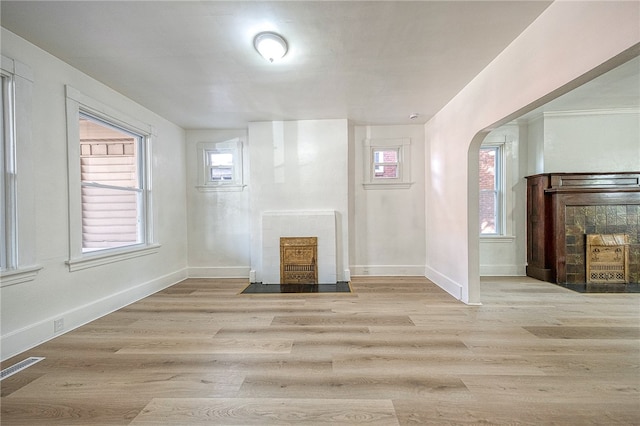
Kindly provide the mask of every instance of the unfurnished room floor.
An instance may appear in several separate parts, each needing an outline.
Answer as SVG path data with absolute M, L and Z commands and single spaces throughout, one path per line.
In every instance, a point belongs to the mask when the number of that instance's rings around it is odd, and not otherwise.
M 522 424 L 605 425 L 640 424 L 640 294 L 584 294 L 528 278 L 485 278 L 482 283 L 482 306 L 465 306 L 424 278 L 355 277 L 351 293 L 239 294 L 247 285 L 245 280 L 189 279 L 1 363 L 4 369 L 30 356 L 46 358 L 0 382 L 2 395 L 1 425 L 183 425 L 206 424 L 245 425 L 292 424 Z

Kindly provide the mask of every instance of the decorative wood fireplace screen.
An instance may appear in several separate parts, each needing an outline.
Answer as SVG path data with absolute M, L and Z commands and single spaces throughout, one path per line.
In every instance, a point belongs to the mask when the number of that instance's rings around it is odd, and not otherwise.
M 317 237 L 280 237 L 280 280 L 281 284 L 317 284 L 318 280 L 317 257 Z
M 595 234 L 591 235 L 587 235 L 587 256 L 586 263 L 588 283 L 629 283 L 629 267 L 628 263 L 629 253 L 629 236 L 624 234 Z

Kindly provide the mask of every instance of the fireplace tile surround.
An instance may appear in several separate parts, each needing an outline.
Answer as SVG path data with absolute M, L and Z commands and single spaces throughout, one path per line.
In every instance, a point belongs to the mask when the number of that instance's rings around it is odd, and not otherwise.
M 565 213 L 566 235 L 566 284 L 586 283 L 586 234 L 625 234 L 629 236 L 629 282 L 634 283 L 640 282 L 640 205 L 612 205 L 608 206 L 601 205 L 597 206 L 567 206 Z

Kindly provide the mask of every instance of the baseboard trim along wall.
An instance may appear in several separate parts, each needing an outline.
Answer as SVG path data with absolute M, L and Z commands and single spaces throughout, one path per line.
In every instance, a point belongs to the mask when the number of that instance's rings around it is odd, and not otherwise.
M 250 266 L 237 266 L 233 267 L 188 267 L 188 278 L 244 278 L 249 279 L 250 275 Z
M 428 279 L 432 281 L 441 288 L 448 293 L 458 300 L 462 300 L 462 286 L 444 275 L 438 272 L 427 266 L 424 269 L 424 276 Z
M 424 276 L 424 265 L 350 265 L 350 274 L 352 277 L 357 276 Z
M 187 278 L 187 270 L 184 269 L 162 276 L 90 303 L 59 314 L 52 318 L 48 318 L 2 336 L 1 341 L 1 359 L 5 360 L 61 335 L 115 311 L 132 303 L 173 285 Z M 54 331 L 54 322 L 63 319 L 61 331 Z

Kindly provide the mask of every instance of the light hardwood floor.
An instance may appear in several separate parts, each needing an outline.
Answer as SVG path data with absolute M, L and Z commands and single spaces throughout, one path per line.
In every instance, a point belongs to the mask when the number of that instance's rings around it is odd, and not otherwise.
M 194 279 L 187 280 L 2 363 L 2 369 L 29 356 L 43 356 L 47 359 L 1 382 L 1 425 L 173 425 L 220 424 L 236 425 L 301 424 L 423 424 L 640 425 L 640 294 L 582 294 L 528 278 L 482 279 L 482 306 L 465 306 L 423 278 L 367 277 L 352 281 L 353 293 L 241 295 L 245 281 Z

